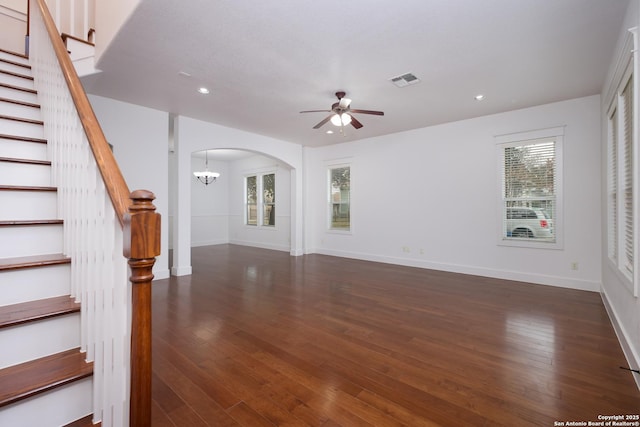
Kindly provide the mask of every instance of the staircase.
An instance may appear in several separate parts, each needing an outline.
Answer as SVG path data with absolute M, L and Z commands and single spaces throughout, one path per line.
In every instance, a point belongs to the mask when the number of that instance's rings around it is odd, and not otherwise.
M 93 363 L 85 361 L 85 354 L 80 351 L 80 306 L 70 294 L 70 259 L 63 255 L 63 222 L 57 215 L 57 189 L 51 186 L 47 142 L 44 138 L 43 124 L 28 58 L 22 55 L 0 50 L 0 243 L 0 360 L 0 426 L 91 426 Z

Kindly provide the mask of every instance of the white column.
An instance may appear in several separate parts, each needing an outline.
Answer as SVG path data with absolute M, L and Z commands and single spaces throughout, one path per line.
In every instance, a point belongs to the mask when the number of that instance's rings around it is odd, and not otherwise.
M 171 274 L 176 276 L 189 275 L 192 273 L 191 259 L 191 190 L 190 186 L 191 162 L 191 150 L 188 143 L 181 141 L 180 122 L 180 117 L 174 118 L 174 145 L 176 157 L 176 171 L 177 185 L 176 204 L 174 212 L 173 225 L 173 258 L 171 270 Z

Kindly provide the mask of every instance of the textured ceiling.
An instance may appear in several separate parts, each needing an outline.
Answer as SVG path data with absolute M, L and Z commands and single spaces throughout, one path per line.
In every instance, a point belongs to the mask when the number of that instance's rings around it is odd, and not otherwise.
M 202 1 L 143 0 L 96 65 L 104 72 L 84 79 L 85 88 L 91 93 L 191 117 L 308 146 L 327 145 L 600 93 L 628 3 L 624 0 L 430 0 L 387 1 L 353 0 Z M 299 114 L 301 110 L 330 108 L 337 90 L 345 90 L 354 108 L 385 111 L 385 116 L 356 115 L 364 127 L 358 130 L 347 126 L 344 133 L 325 134 L 326 129 L 339 130 L 329 123 L 317 131 L 311 128 L 327 115 L 320 113 Z M 422 81 L 417 84 L 398 89 L 388 79 L 411 71 Z M 211 94 L 204 96 L 196 93 L 199 86 L 209 87 Z M 481 103 L 473 99 L 479 92 L 487 96 Z

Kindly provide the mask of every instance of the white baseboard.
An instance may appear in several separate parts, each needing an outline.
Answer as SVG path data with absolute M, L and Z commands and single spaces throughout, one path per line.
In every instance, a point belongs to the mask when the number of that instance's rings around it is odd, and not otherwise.
M 599 292 L 601 286 L 600 282 L 539 274 L 518 272 L 514 271 L 494 269 L 446 263 L 442 263 L 396 257 L 384 256 L 362 253 L 358 253 L 342 251 L 319 249 L 311 252 L 307 251 L 306 253 L 313 253 L 378 262 L 443 271 L 509 280 L 588 291 Z
M 618 317 L 614 308 L 609 302 L 604 286 L 600 294 L 612 324 L 628 364 L 631 369 L 640 369 L 640 356 L 635 352 L 628 335 L 623 325 L 618 321 Z M 640 390 L 640 374 L 631 373 L 639 390 Z
M 290 247 L 285 245 L 273 244 L 266 243 L 260 242 L 246 241 L 233 239 L 227 243 L 233 244 L 247 246 L 273 250 L 283 251 L 290 252 Z
M 192 274 L 192 268 L 193 267 L 190 266 L 186 267 L 172 267 L 171 270 L 171 275 L 175 276 L 179 276 L 190 275 Z
M 170 269 L 161 269 L 163 270 L 155 271 L 153 272 L 154 276 L 154 279 L 152 280 L 157 280 L 166 279 L 170 277 Z
M 201 241 L 197 242 L 193 242 L 191 243 L 191 247 L 195 247 L 210 246 L 224 244 L 230 243 L 228 239 L 214 239 L 216 240 Z

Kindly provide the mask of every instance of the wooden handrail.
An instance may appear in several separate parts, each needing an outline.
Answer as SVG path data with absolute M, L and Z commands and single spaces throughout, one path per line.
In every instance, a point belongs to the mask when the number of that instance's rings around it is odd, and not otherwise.
M 86 44 L 91 46 L 95 46 L 95 44 L 91 42 L 72 35 L 65 33 L 61 33 L 61 37 L 65 46 L 68 48 L 67 44 L 67 40 L 70 39 L 74 40 L 78 42 Z
M 124 226 L 124 217 L 131 202 L 129 196 L 130 192 L 97 119 L 71 60 L 59 34 L 56 26 L 46 4 L 45 0 L 36 0 L 63 74 L 67 84 L 98 167 L 104 181 L 105 186 L 113 205 L 120 224 Z

